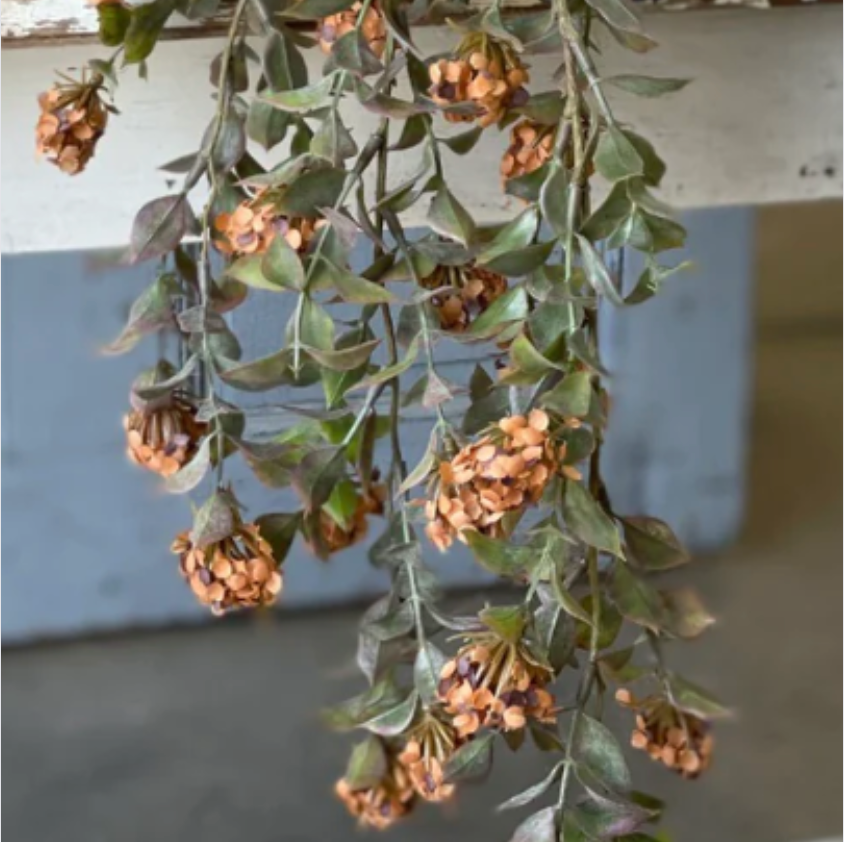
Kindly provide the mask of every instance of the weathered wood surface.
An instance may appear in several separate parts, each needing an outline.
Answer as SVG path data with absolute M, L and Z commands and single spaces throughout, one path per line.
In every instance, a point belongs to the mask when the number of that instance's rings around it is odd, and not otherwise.
M 603 72 L 636 72 L 693 78 L 694 84 L 667 99 L 646 100 L 619 93 L 613 96 L 619 115 L 652 140 L 670 167 L 662 197 L 681 208 L 776 202 L 841 196 L 841 7 L 827 6 L 808 10 L 793 8 L 761 13 L 744 8 L 696 15 L 653 14 L 647 26 L 662 46 L 642 58 L 611 49 L 606 50 Z M 220 48 L 217 38 L 162 43 L 151 60 L 149 82 L 140 81 L 132 71 L 125 74 L 117 96 L 122 115 L 114 118 L 93 162 L 83 175 L 71 179 L 34 157 L 33 127 L 37 116 L 36 94 L 50 85 L 53 70 L 81 65 L 93 55 L 106 55 L 106 51 L 91 44 L 3 52 L 2 117 L 3 162 L 2 247 L 3 253 L 121 246 L 126 243 L 135 211 L 146 201 L 169 191 L 165 178 L 155 167 L 194 149 L 213 110 L 207 67 Z M 491 129 L 469 157 L 446 156 L 456 193 L 470 205 L 480 222 L 500 221 L 517 210 L 514 201 L 502 195 L 496 171 L 507 137 Z M 540 56 L 532 61 L 532 90 L 551 89 L 556 57 Z M 419 34 L 420 49 L 433 53 L 453 36 L 433 26 Z M 373 126 L 375 116 L 352 106 L 345 118 L 359 137 Z M 397 182 L 417 163 L 415 150 L 394 161 L 392 176 Z M 425 202 L 421 202 L 408 215 L 408 224 L 424 224 Z M 311 70 L 319 72 L 321 57 L 310 51 Z

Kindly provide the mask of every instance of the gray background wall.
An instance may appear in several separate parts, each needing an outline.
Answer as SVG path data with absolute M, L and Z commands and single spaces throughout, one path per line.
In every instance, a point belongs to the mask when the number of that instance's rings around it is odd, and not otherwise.
M 132 377 L 157 357 L 156 340 L 147 340 L 129 356 L 103 359 L 96 349 L 119 333 L 130 304 L 151 277 L 155 267 L 105 268 L 88 254 L 58 253 L 3 258 L 2 319 L 3 380 L 2 483 L 7 518 L 2 537 L 4 588 L 2 634 L 5 643 L 73 633 L 196 620 L 205 616 L 181 583 L 167 549 L 173 535 L 190 523 L 186 501 L 162 493 L 155 479 L 134 469 L 125 459 L 121 419 Z M 605 358 L 613 376 L 614 414 L 606 464 L 617 507 L 663 515 L 697 549 L 719 548 L 735 535 L 742 516 L 747 386 L 750 368 L 750 294 L 753 212 L 746 208 L 688 213 L 688 254 L 696 268 L 672 280 L 661 295 L 641 307 L 607 312 L 603 333 Z M 287 567 L 285 606 L 329 604 L 378 592 L 383 576 L 367 565 L 363 547 L 356 547 L 325 566 L 297 547 Z M 277 350 L 284 321 L 282 297 L 256 293 L 232 318 L 249 357 Z M 292 503 L 285 494 L 257 488 L 242 466 L 232 468 L 237 490 L 256 514 Z M 438 348 L 447 377 L 465 383 L 478 353 L 448 341 Z M 446 582 L 464 584 L 485 580 L 465 556 L 430 557 Z M 427 440 L 427 419 L 416 416 L 404 429 L 409 462 L 419 457 Z M 267 400 L 264 396 L 239 395 L 244 402 Z

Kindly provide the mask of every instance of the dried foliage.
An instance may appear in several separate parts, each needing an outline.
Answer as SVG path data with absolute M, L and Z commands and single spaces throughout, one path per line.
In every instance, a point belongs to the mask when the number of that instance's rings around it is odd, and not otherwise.
M 653 517 L 617 512 L 600 472 L 609 405 L 597 331 L 603 309 L 644 303 L 679 266 L 662 263 L 662 253 L 683 246 L 685 231 L 655 194 L 666 168 L 652 145 L 615 117 L 597 62 L 596 30 L 608 30 L 620 47 L 643 53 L 654 45 L 622 0 L 554 0 L 550 6 L 503 15 L 498 3 L 480 11 L 458 2 L 311 0 L 280 4 L 237 0 L 220 54 L 212 61 L 213 115 L 193 151 L 163 167 L 182 183 L 139 210 L 130 235 L 129 260 L 159 262 L 158 275 L 131 308 L 127 325 L 106 351 L 123 354 L 152 333 L 175 333 L 182 352 L 177 365 L 164 361 L 133 383 L 126 431 L 131 459 L 162 475 L 168 492 L 209 494 L 172 548 L 193 594 L 216 614 L 268 605 L 282 592 L 283 565 L 298 538 L 324 561 L 383 526 L 369 553 L 390 587 L 362 618 L 357 658 L 368 688 L 324 714 L 331 728 L 366 732 L 335 791 L 363 826 L 387 828 L 422 803 L 453 800 L 464 780 L 485 774 L 501 741 L 516 750 L 529 740 L 549 757 L 548 775 L 501 805 L 508 810 L 548 800 L 517 827 L 513 841 L 647 839 L 661 803 L 634 790 L 622 747 L 601 719 L 608 690 L 636 717 L 631 744 L 686 778 L 697 777 L 711 763 L 711 722 L 728 713 L 714 698 L 662 663 L 664 642 L 697 637 L 713 621 L 692 592 L 665 590 L 649 576 L 689 560 L 671 528 Z M 80 81 L 66 80 L 41 97 L 37 148 L 68 174 L 82 171 L 102 138 L 119 74 L 136 65 L 141 74 L 171 13 L 212 14 L 218 5 L 155 1 L 141 5 L 98 3 L 102 41 L 117 48 L 110 61 L 93 60 Z M 450 552 L 464 542 L 482 568 L 525 589 L 516 604 L 478 606 L 474 616 L 452 616 L 441 606 L 438 582 L 423 560 L 423 544 Z M 452 187 L 453 157 L 470 154 L 483 134 L 488 148 L 497 144 L 503 193 L 521 201 L 517 215 L 492 227 L 475 224 L 471 199 Z M 250 294 L 293 311 L 276 352 L 246 360 L 225 316 Z M 247 522 L 225 476 L 231 458 L 242 458 L 262 484 L 294 490 L 300 505 Z M 313 390 L 284 406 L 283 425 L 257 433 L 236 394 L 321 387 L 325 405 L 315 407 Z M 482 347 L 484 356 L 466 387 L 443 377 L 441 347 L 450 341 Z M 410 472 L 405 467 L 403 413 L 420 403 L 433 424 L 424 457 Z M 422 56 L 414 37 L 417 27 L 448 15 L 459 34 L 436 55 Z M 530 56 L 543 51 L 561 57 L 554 90 L 528 90 Z M 684 81 L 624 75 L 622 91 L 652 97 L 682 89 Z M 377 115 L 371 135 L 356 138 L 343 120 L 351 106 Z M 641 253 L 644 270 L 627 286 L 618 268 L 629 249 Z M 405 231 L 406 211 L 425 206 L 429 231 Z M 369 240 L 371 265 L 352 267 L 350 249 Z M 309 79 L 306 51 L 320 57 L 321 74 Z M 205 181 L 208 199 L 198 206 L 195 188 Z M 593 184 L 607 197 L 593 207 Z

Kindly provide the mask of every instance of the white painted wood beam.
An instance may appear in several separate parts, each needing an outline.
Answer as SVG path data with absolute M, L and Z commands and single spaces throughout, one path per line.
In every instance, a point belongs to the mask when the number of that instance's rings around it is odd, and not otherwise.
M 691 77 L 695 83 L 668 99 L 642 100 L 620 93 L 613 98 L 619 115 L 653 141 L 670 166 L 663 197 L 681 208 L 821 199 L 841 196 L 842 119 L 841 6 L 827 5 L 810 9 L 788 8 L 763 12 L 737 8 L 704 14 L 661 14 L 648 16 L 647 27 L 662 47 L 643 57 L 608 48 L 603 72 L 632 72 Z M 157 165 L 194 149 L 212 111 L 207 66 L 220 47 L 216 38 L 162 42 L 151 59 L 148 83 L 127 74 L 117 95 L 122 115 L 113 119 L 87 172 L 70 179 L 47 164 L 34 161 L 33 127 L 37 116 L 36 94 L 50 85 L 52 70 L 75 66 L 106 52 L 94 44 L 3 50 L 2 57 L 2 245 L 3 253 L 113 247 L 125 244 L 136 208 L 168 189 Z M 507 138 L 492 128 L 468 158 L 448 157 L 456 191 L 483 222 L 501 221 L 517 209 L 500 191 L 497 166 Z M 533 58 L 531 89 L 548 89 L 557 60 L 552 55 Z M 432 26 L 418 34 L 421 50 L 432 53 L 454 40 L 450 31 Z M 346 117 L 355 132 L 366 132 L 373 118 L 351 107 Z M 414 165 L 412 152 L 393 166 L 397 180 Z M 410 224 L 424 224 L 424 203 L 407 216 Z M 322 58 L 311 52 L 312 71 L 317 72 Z

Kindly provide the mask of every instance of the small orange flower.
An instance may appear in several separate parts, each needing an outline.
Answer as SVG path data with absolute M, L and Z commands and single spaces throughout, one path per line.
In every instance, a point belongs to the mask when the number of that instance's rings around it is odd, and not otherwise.
M 288 217 L 278 212 L 273 201 L 272 190 L 262 189 L 252 198 L 244 201 L 231 213 L 220 213 L 214 221 L 214 227 L 218 235 L 215 239 L 215 245 L 224 254 L 238 256 L 264 253 L 276 236 L 283 236 L 291 248 L 301 253 L 306 251 L 315 233 L 326 221 L 301 217 Z
M 175 392 L 165 404 L 152 408 L 133 410 L 124 417 L 123 423 L 127 441 L 127 453 L 131 461 L 165 477 L 171 476 L 193 458 L 199 444 L 207 429 L 207 424 L 196 420 L 196 406 L 186 395 Z
M 507 280 L 503 276 L 470 263 L 463 267 L 454 267 L 440 266 L 433 272 L 422 280 L 422 285 L 428 290 L 444 290 L 431 298 L 431 303 L 438 313 L 440 325 L 443 330 L 457 333 L 465 331 L 473 319 L 482 313 L 496 300 L 507 291 Z
M 620 688 L 616 693 L 616 699 L 622 706 L 636 711 L 636 726 L 631 737 L 631 746 L 644 751 L 654 760 L 662 763 L 685 778 L 690 779 L 696 778 L 709 767 L 714 743 L 713 737 L 709 730 L 709 724 L 700 718 L 679 710 L 667 699 L 657 696 L 636 700 L 628 689 Z
M 411 781 L 410 773 L 394 752 L 387 752 L 387 767 L 381 779 L 377 784 L 361 788 L 354 788 L 346 778 L 339 780 L 335 786 L 335 793 L 345 805 L 350 814 L 357 818 L 360 826 L 381 830 L 388 828 L 411 811 L 416 803 L 416 792 Z
M 470 637 L 469 642 L 460 649 L 454 658 L 446 662 L 441 672 L 438 693 L 459 739 L 469 738 L 483 728 L 492 728 L 503 731 L 517 731 L 525 727 L 529 720 L 553 724 L 556 720 L 555 698 L 545 687 L 553 677 L 548 668 L 536 662 L 523 644 L 502 640 L 493 634 L 484 632 Z
M 435 103 L 444 106 L 465 102 L 473 103 L 476 107 L 475 113 L 463 113 L 449 110 L 444 112 L 445 120 L 452 122 L 478 122 L 479 126 L 485 127 L 501 122 L 510 108 L 524 105 L 529 97 L 524 86 L 529 80 L 529 74 L 516 53 L 506 44 L 486 36 L 482 39 L 473 33 L 463 41 L 452 58 L 438 60 L 429 66 L 430 87 L 428 92 Z
M 448 549 L 454 538 L 466 542 L 466 531 L 478 531 L 491 537 L 504 537 L 503 520 L 507 514 L 537 503 L 558 467 L 559 456 L 549 432 L 550 418 L 543 410 L 533 409 L 528 416 L 515 416 L 504 418 L 477 441 L 463 447 L 451 461 L 441 464 L 433 483 L 433 493 L 425 507 L 428 524 L 425 534 L 441 550 Z
M 320 47 L 324 53 L 329 54 L 338 40 L 349 32 L 359 28 L 364 39 L 374 54 L 379 58 L 383 55 L 386 44 L 386 23 L 383 15 L 374 3 L 370 5 L 358 27 L 358 20 L 363 4 L 358 0 L 350 8 L 324 18 L 320 21 L 317 29 L 319 36 Z
M 97 143 L 105 131 L 110 107 L 105 104 L 101 95 L 104 88 L 104 78 L 99 74 L 92 74 L 89 79 L 84 76 L 81 81 L 71 80 L 55 84 L 51 89 L 39 96 L 41 115 L 36 126 L 36 151 L 67 174 L 74 175 L 83 171 L 89 160 L 93 157 Z
M 229 536 L 206 546 L 198 546 L 193 543 L 189 532 L 182 532 L 172 544 L 171 551 L 179 556 L 181 571 L 199 602 L 210 607 L 214 614 L 221 615 L 232 609 L 249 608 L 274 603 L 282 589 L 283 582 L 279 564 L 274 558 L 270 545 L 261 535 L 257 525 L 242 523 L 235 512 L 235 526 Z

